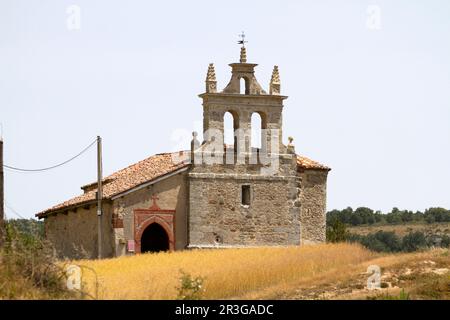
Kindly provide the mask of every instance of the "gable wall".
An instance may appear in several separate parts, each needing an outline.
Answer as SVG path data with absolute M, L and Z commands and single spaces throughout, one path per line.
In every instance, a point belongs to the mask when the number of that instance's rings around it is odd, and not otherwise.
M 157 204 L 161 209 L 176 210 L 175 217 L 175 250 L 184 249 L 187 243 L 187 184 L 186 182 L 187 172 L 182 172 L 144 188 L 125 195 L 114 200 L 112 207 L 113 213 L 123 220 L 123 228 L 118 228 L 114 229 L 115 247 L 115 255 L 118 256 L 128 254 L 126 248 L 128 240 L 134 240 L 134 209 L 147 209 L 152 206 L 152 195 L 156 193 L 158 197 Z

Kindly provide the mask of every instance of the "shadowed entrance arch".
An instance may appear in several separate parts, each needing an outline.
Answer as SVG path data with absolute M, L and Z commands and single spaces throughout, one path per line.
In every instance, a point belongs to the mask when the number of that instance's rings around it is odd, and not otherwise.
M 142 235 L 141 240 L 141 253 L 150 252 L 168 251 L 170 247 L 169 242 L 169 238 L 166 232 L 162 226 L 157 223 L 152 223 L 145 229 Z
M 154 252 L 170 250 L 171 251 L 175 250 L 175 222 L 174 220 L 175 210 L 169 210 L 161 209 L 156 203 L 157 195 L 152 196 L 153 203 L 151 207 L 147 209 L 134 209 L 134 231 L 135 253 L 148 252 Z

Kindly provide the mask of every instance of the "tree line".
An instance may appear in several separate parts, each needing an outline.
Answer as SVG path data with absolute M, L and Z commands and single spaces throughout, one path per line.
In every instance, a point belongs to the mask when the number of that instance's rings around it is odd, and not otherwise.
M 7 225 L 15 230 L 19 233 L 23 235 L 34 237 L 38 239 L 43 239 L 44 237 L 44 222 L 42 221 L 37 220 L 33 219 L 11 219 L 7 221 Z
M 412 231 L 402 237 L 391 231 L 383 231 L 382 230 L 366 235 L 349 234 L 347 241 L 360 243 L 364 246 L 371 250 L 379 252 L 411 252 L 423 249 L 426 249 L 434 247 L 449 248 L 450 244 L 450 237 L 446 235 L 434 235 L 426 234 L 420 231 Z
M 439 207 L 432 207 L 427 209 L 423 212 L 419 211 L 401 210 L 395 207 L 389 212 L 384 214 L 380 211 L 375 211 L 372 209 L 365 207 L 359 207 L 354 210 L 350 206 L 342 210 L 337 210 L 337 209 L 327 212 L 327 224 L 331 223 L 332 221 L 337 220 L 347 225 L 356 226 L 360 225 L 385 224 L 397 224 L 417 222 L 427 223 L 442 222 L 450 222 L 450 210 Z
M 380 230 L 376 232 L 365 235 L 350 233 L 347 229 L 345 224 L 338 220 L 334 220 L 327 225 L 326 234 L 327 242 L 354 242 L 359 243 L 371 250 L 379 252 L 410 252 L 435 247 L 450 248 L 450 236 L 443 234 L 426 234 L 420 231 L 411 231 L 402 237 L 391 231 L 386 231 Z
M 424 233 L 420 231 L 411 231 L 402 237 L 391 231 L 386 231 L 380 230 L 376 232 L 365 235 L 350 233 L 347 226 L 370 225 L 391 225 L 416 222 L 421 223 L 450 222 L 450 210 L 438 207 L 426 209 L 424 212 L 418 211 L 400 210 L 394 207 L 391 212 L 384 214 L 366 207 L 360 207 L 354 210 L 350 207 L 342 210 L 332 210 L 327 213 L 327 242 L 357 242 L 373 251 L 384 252 L 409 252 L 434 247 L 439 247 L 448 248 L 450 245 L 450 238 L 448 234 L 435 233 L 437 234 Z

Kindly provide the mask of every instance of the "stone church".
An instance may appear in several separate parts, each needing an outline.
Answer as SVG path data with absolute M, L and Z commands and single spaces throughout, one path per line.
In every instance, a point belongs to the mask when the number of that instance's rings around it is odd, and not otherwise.
M 280 94 L 280 79 L 278 67 L 274 67 L 268 94 L 256 80 L 254 68 L 258 65 L 247 62 L 246 48 L 242 45 L 239 63 L 231 63 L 231 78 L 228 84 L 222 91 L 218 91 L 213 63 L 208 66 L 205 93 L 198 95 L 203 101 L 203 142 L 197 141 L 197 134 L 193 133 L 190 150 L 157 154 L 103 178 L 102 257 L 110 257 L 166 250 L 182 250 L 192 248 L 219 248 L 265 246 L 283 246 L 325 242 L 326 184 L 329 168 L 296 153 L 291 137 L 283 145 L 282 114 L 284 101 L 287 97 Z M 97 225 L 97 183 L 81 186 L 82 194 L 37 214 L 37 218 L 44 219 L 46 237 L 54 246 L 60 257 L 96 257 L 98 244 Z M 251 118 L 253 114 L 259 114 L 261 121 L 260 147 L 252 147 Z M 232 116 L 234 145 L 225 144 L 224 116 L 227 112 Z

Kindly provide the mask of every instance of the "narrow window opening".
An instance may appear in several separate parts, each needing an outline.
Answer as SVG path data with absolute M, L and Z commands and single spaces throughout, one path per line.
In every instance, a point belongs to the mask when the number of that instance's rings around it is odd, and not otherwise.
M 246 85 L 245 80 L 246 79 L 242 78 L 240 80 L 240 94 L 246 94 Z
M 239 86 L 240 94 L 250 95 L 250 86 L 248 78 L 244 77 L 243 76 L 240 80 Z
M 224 143 L 227 145 L 233 146 L 234 144 L 234 124 L 235 120 L 233 116 L 230 112 L 226 112 L 224 116 Z
M 251 201 L 251 194 L 250 185 L 242 185 L 241 200 L 242 205 L 249 206 Z
M 262 146 L 262 127 L 263 125 L 261 115 L 256 112 L 252 114 L 251 119 L 251 144 L 252 148 L 255 148 L 260 149 Z

